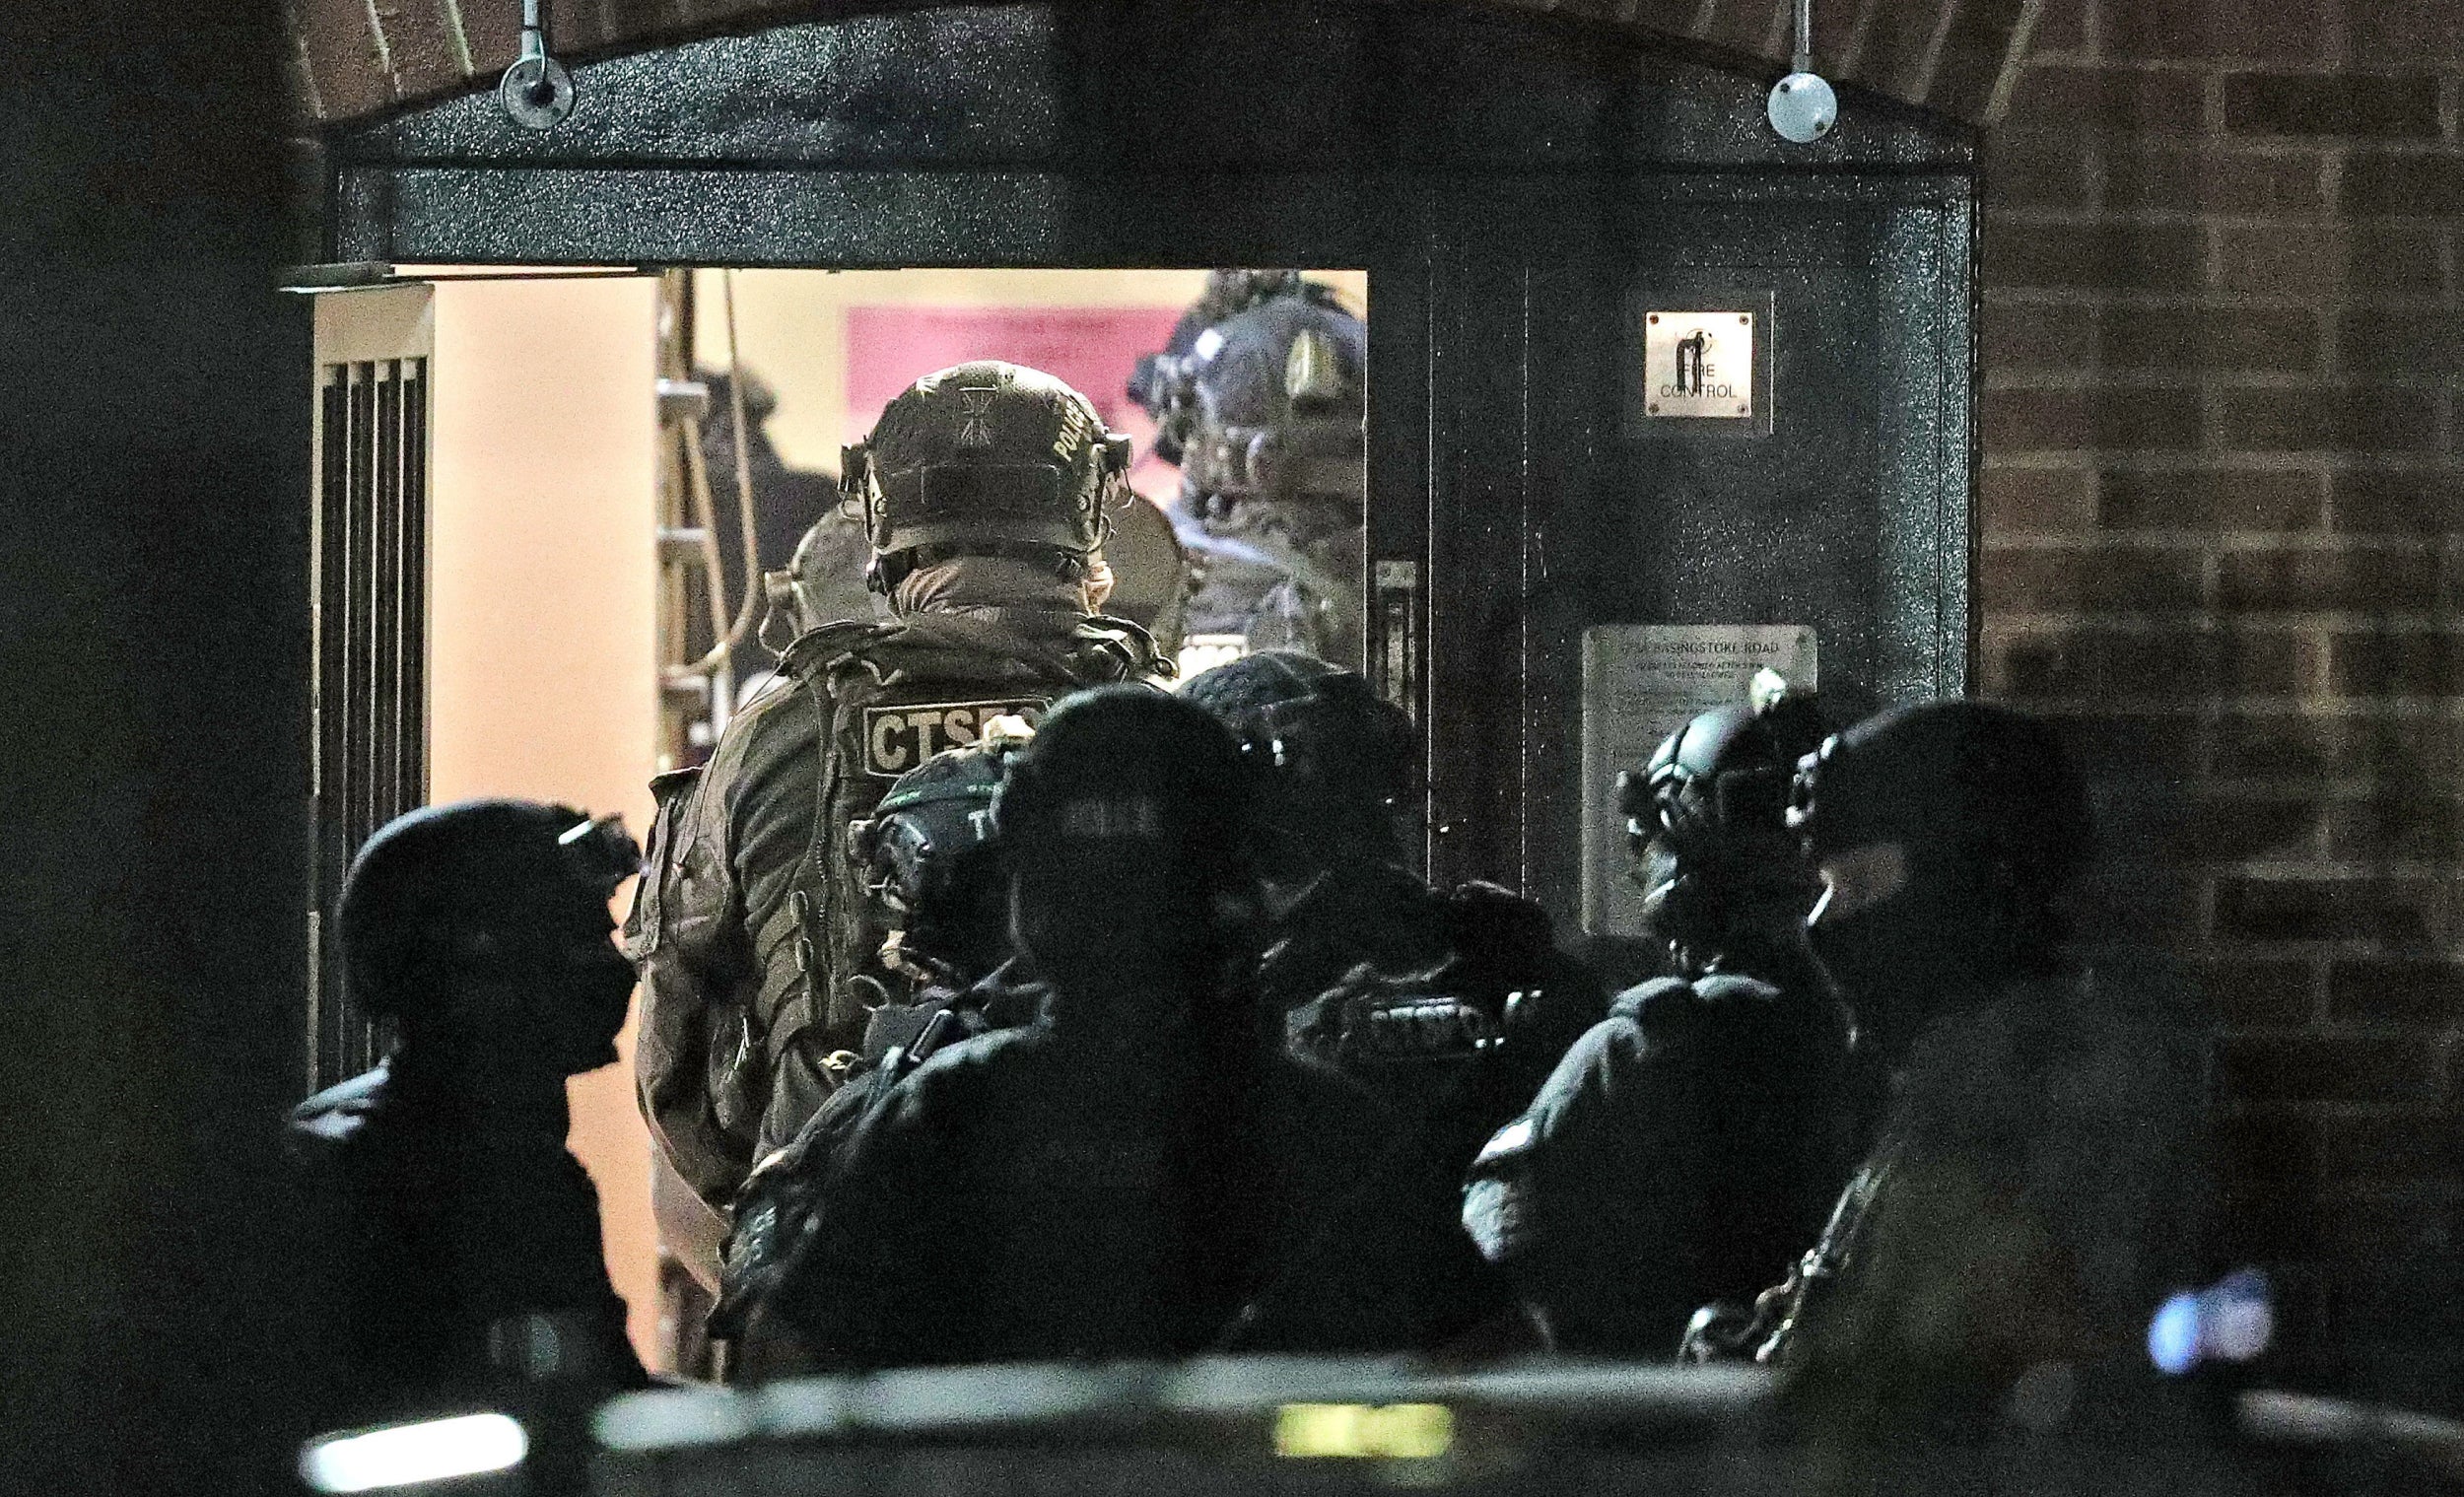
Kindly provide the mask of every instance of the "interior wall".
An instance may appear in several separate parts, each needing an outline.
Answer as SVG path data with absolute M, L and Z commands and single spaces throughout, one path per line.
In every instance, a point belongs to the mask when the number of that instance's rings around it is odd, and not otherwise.
M 598 813 L 621 811 L 638 837 L 648 837 L 656 731 L 654 280 L 622 279 L 451 282 L 437 287 L 430 621 L 431 800 L 507 795 L 561 801 Z M 632 1336 L 648 1361 L 656 1343 L 655 1235 L 649 1202 L 649 1142 L 632 1094 L 632 1024 L 618 1041 L 623 1061 L 571 1082 L 574 1148 L 597 1186 L 610 1277 L 630 1308 Z
M 878 408 L 867 400 L 851 400 L 850 315 L 865 308 L 1034 309 L 1154 308 L 1175 314 L 1198 299 L 1205 282 L 1204 270 L 907 270 L 881 271 L 749 270 L 734 272 L 738 348 L 742 364 L 774 387 L 780 401 L 768 433 L 789 468 L 837 471 L 841 446 L 863 436 Z M 721 272 L 705 270 L 696 277 L 696 359 L 703 368 L 723 370 L 729 364 Z M 1120 387 L 1128 370 L 1096 386 L 1083 389 L 1109 423 L 1137 437 L 1142 457 L 1152 431 Z M 1309 278 L 1333 287 L 1356 313 L 1367 315 L 1368 289 L 1366 272 L 1311 270 Z M 1140 481 L 1140 491 L 1154 494 L 1154 485 Z

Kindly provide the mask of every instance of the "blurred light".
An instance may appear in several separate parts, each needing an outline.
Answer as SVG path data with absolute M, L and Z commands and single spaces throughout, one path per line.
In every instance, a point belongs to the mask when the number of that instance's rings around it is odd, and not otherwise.
M 1296 1458 L 1376 1458 L 1421 1460 L 1444 1456 L 1453 1447 L 1454 1425 L 1451 1408 L 1441 1404 L 1410 1403 L 1380 1406 L 1333 1403 L 1293 1403 L 1280 1407 L 1273 1438 L 1276 1456 Z
M 527 1434 L 515 1420 L 502 1413 L 483 1413 L 390 1427 L 308 1442 L 303 1452 L 299 1468 L 308 1485 L 323 1493 L 352 1493 L 378 1490 L 509 1469 L 522 1463 L 528 1452 Z
M 1243 657 L 1248 653 L 1247 637 L 1240 633 L 1188 634 L 1183 643 L 1176 660 L 1177 680 L 1185 682 L 1207 670 Z
M 2184 1292 L 2174 1294 L 2163 1302 L 2151 1324 L 2148 1342 L 2150 1357 L 2158 1370 L 2169 1376 L 2182 1376 L 2197 1364 L 2199 1349 L 2199 1308 L 2196 1294 Z
M 2254 1270 L 2239 1270 L 2206 1290 L 2177 1292 L 2160 1306 L 2149 1329 L 2149 1352 L 2156 1367 L 2168 1375 L 2181 1376 L 2203 1361 L 2245 1363 L 2258 1359 L 2271 1345 L 2275 1327 L 2270 1290 L 2265 1276 Z

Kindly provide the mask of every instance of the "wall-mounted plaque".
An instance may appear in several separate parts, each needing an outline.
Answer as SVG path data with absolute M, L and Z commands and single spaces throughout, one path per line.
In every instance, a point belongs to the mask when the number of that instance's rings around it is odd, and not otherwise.
M 1756 315 L 1750 310 L 1652 310 L 1645 313 L 1644 414 L 1655 419 L 1751 420 L 1755 413 Z
M 1807 625 L 1638 625 L 1594 627 L 1584 632 L 1582 656 L 1583 926 L 1589 934 L 1642 937 L 1640 893 L 1629 880 L 1624 821 L 1616 806 L 1615 781 L 1618 770 L 1642 768 L 1663 739 L 1703 710 L 1748 702 L 1752 678 L 1764 667 L 1809 690 L 1816 686 L 1816 633 Z

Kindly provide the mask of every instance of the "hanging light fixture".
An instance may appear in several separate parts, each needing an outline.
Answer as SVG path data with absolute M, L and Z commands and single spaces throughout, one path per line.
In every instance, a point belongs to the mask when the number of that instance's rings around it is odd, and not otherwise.
M 1797 0 L 1795 47 L 1791 73 L 1775 85 L 1767 102 L 1767 115 L 1773 131 L 1792 144 L 1808 144 L 1825 137 L 1837 123 L 1838 106 L 1835 93 L 1830 84 L 1814 71 L 1811 40 L 1811 0 Z

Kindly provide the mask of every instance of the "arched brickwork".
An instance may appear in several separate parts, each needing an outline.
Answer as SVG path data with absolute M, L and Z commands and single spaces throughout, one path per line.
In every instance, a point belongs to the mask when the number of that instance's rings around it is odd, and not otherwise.
M 455 93 L 498 76 L 517 54 L 519 0 L 289 0 L 295 90 L 313 121 L 330 124 Z M 1957 117 L 1981 122 L 1996 117 L 2046 0 L 1814 0 L 1818 64 L 1826 73 Z M 887 7 L 793 0 L 546 0 L 551 32 L 558 53 L 602 55 L 646 49 L 698 35 Z M 1629 28 L 1700 40 L 1780 64 L 1789 56 L 1790 0 L 1494 0 L 1515 8 L 1584 17 Z

